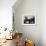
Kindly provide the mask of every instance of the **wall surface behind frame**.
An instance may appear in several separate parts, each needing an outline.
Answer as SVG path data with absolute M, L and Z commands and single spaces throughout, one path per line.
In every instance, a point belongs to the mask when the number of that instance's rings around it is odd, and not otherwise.
M 23 0 L 18 6 L 17 4 L 17 8 L 15 4 L 13 7 L 13 12 L 15 19 L 14 17 L 15 21 L 14 24 L 15 22 L 15 28 L 19 31 L 17 32 L 21 32 L 25 35 L 22 36 L 25 38 L 31 39 L 35 41 L 36 46 L 41 46 L 41 1 L 39 0 Z M 37 23 L 36 25 L 27 25 L 29 26 L 25 25 L 27 26 L 22 25 L 22 17 L 24 14 L 29 15 L 33 15 L 37 17 L 37 21 L 36 19 Z
M 13 6 L 13 12 L 15 17 L 15 28 L 18 30 L 18 32 L 22 32 L 24 35 L 25 38 L 27 37 L 28 39 L 33 39 L 35 41 L 36 46 L 46 46 L 46 21 L 45 21 L 46 20 L 46 0 L 24 0 L 19 5 L 17 5 L 17 8 L 16 5 Z M 37 21 L 37 24 L 35 26 L 24 26 L 24 25 L 22 25 L 22 15 L 24 15 L 24 14 L 30 14 L 30 15 L 32 14 L 34 15 L 37 16 L 37 20 L 36 21 Z M 17 3 L 16 4 L 17 4 Z

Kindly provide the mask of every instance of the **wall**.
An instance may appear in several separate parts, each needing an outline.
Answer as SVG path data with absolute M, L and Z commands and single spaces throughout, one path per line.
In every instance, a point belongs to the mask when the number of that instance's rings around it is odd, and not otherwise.
M 15 8 L 13 9 L 15 20 L 14 24 L 15 22 L 15 28 L 19 31 L 17 32 L 22 32 L 24 34 L 23 37 L 26 38 L 30 39 L 35 41 L 36 45 L 37 46 L 41 46 L 41 33 L 40 35 L 41 29 L 41 22 L 40 9 L 41 9 L 40 6 L 40 0 L 23 0 L 21 4 L 17 6 L 17 9 L 14 4 L 14 6 Z M 38 24 L 34 25 L 30 26 L 32 25 L 28 26 L 26 26 L 22 25 L 22 15 L 24 15 L 24 14 L 28 15 L 26 14 L 31 15 L 37 16 L 37 21 L 36 19 L 37 23 Z M 14 10 L 15 10 L 15 11 L 14 12 Z M 40 20 L 40 21 L 39 22 L 39 20 Z
M 45 38 L 46 38 L 45 36 L 46 33 L 45 33 L 46 31 L 45 31 L 46 29 L 45 29 L 46 26 L 45 26 L 46 24 L 45 24 L 46 22 L 44 21 L 46 17 L 46 13 L 45 13 L 46 10 L 45 10 L 46 9 L 46 6 L 45 5 L 46 3 L 45 2 L 46 2 L 45 0 L 24 0 L 18 5 L 18 3 L 15 4 L 13 7 L 14 20 L 15 20 L 14 24 L 15 24 L 15 29 L 18 30 L 18 32 L 22 32 L 23 33 L 23 36 L 24 38 L 30 39 L 35 41 L 36 46 L 46 46 L 45 42 L 46 43 L 45 39 L 46 40 Z M 22 15 L 24 15 L 24 14 L 33 15 L 37 16 L 37 20 L 36 21 L 37 21 L 37 24 L 33 26 L 24 26 L 24 25 L 22 25 Z M 44 38 L 43 37 L 44 37 Z M 44 39 L 44 40 L 43 39 Z
M 6 27 L 10 29 L 12 28 L 12 8 L 13 4 L 17 1 L 15 0 L 0 0 L 0 27 Z
M 42 46 L 46 46 L 46 0 L 42 0 L 41 3 L 41 34 Z

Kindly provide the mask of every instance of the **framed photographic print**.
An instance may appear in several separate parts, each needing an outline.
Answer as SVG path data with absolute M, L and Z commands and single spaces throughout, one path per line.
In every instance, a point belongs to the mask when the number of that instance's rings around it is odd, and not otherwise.
M 22 18 L 22 25 L 36 25 L 36 16 L 32 15 L 23 15 Z

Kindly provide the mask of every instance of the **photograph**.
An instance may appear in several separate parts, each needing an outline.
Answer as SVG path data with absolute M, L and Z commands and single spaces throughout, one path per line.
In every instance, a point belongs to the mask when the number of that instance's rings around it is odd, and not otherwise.
M 35 25 L 36 23 L 36 16 L 32 15 L 26 15 L 22 16 L 22 24 L 25 25 Z

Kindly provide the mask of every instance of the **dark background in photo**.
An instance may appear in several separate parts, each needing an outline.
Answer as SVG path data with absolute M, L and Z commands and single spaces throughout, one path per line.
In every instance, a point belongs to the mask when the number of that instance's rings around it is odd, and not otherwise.
M 25 16 L 24 19 L 24 24 L 35 24 L 35 16 Z

